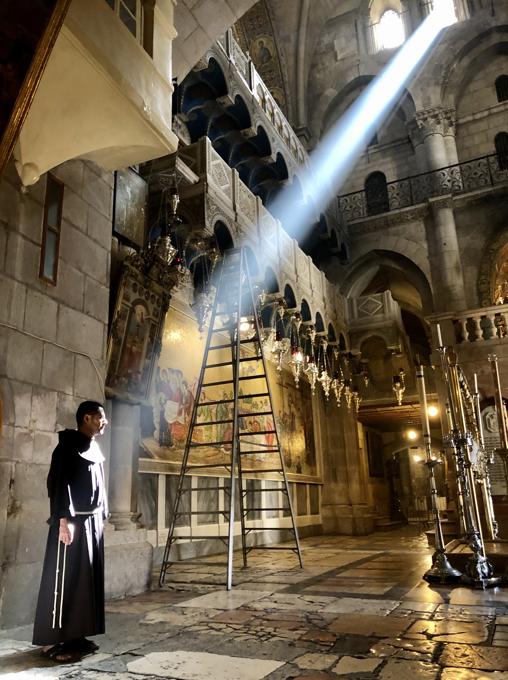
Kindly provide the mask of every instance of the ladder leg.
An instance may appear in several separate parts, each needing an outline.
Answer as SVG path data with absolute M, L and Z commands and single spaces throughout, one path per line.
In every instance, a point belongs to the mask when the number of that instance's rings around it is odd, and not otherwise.
M 254 320 L 256 335 L 259 341 L 260 349 L 260 359 L 262 364 L 266 382 L 269 401 L 273 422 L 273 426 L 279 457 L 281 469 L 283 477 L 283 482 L 287 497 L 296 549 L 298 556 L 300 568 L 303 568 L 303 562 L 295 515 L 283 457 L 275 415 L 273 408 L 273 399 L 267 371 L 266 360 L 261 346 L 259 320 L 256 310 L 256 305 L 248 271 L 248 262 L 246 263 L 247 271 L 247 279 L 249 286 L 249 291 L 252 304 L 254 311 Z
M 175 540 L 174 534 L 178 510 L 183 492 L 183 488 L 185 476 L 188 470 L 188 462 L 195 423 L 197 419 L 197 415 L 207 361 L 213 333 L 213 329 L 218 301 L 217 295 L 212 308 L 212 313 L 209 330 L 205 347 L 204 357 L 201 368 L 190 420 L 182 462 L 181 469 L 179 475 L 177 489 L 173 505 L 173 511 L 168 532 L 159 578 L 159 588 L 163 585 L 167 571 L 170 565 L 169 558 L 172 546 Z M 219 279 L 219 289 L 222 278 L 222 269 Z

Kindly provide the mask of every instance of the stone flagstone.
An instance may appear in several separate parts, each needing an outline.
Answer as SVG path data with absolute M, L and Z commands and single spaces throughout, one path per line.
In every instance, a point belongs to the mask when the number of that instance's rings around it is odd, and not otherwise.
M 266 597 L 266 592 L 261 591 L 235 590 L 229 591 L 222 590 L 210 593 L 174 604 L 176 607 L 182 607 L 211 608 L 221 610 L 235 609 L 243 605 L 260 599 Z
M 260 680 L 282 666 L 285 662 L 249 658 L 235 657 L 199 652 L 175 651 L 173 652 L 155 652 L 127 664 L 128 670 L 132 672 L 169 678 L 176 677 L 182 680 L 238 680 Z
M 407 660 L 394 658 L 390 658 L 380 672 L 378 676 L 380 680 L 437 680 L 440 669 L 438 665 L 426 662 Z
M 338 675 L 347 675 L 355 673 L 373 673 L 383 660 L 380 659 L 371 659 L 367 658 L 361 659 L 344 655 L 332 671 Z

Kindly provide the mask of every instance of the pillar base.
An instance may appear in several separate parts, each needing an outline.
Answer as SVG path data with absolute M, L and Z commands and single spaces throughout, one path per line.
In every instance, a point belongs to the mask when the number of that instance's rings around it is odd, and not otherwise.
M 137 521 L 139 517 L 139 513 L 127 512 L 123 512 L 115 511 L 110 514 L 109 520 L 109 524 L 114 526 L 115 531 L 122 531 L 126 530 L 128 531 L 135 530 L 139 528 Z

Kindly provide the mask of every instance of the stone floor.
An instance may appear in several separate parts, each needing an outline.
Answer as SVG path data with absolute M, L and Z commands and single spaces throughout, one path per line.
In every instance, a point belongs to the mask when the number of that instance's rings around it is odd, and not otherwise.
M 170 571 L 164 588 L 107 604 L 107 635 L 97 638 L 101 652 L 74 665 L 56 665 L 40 657 L 39 650 L 30 646 L 30 627 L 0 632 L 0 680 L 20 680 L 66 678 L 89 680 L 155 680 L 159 678 L 205 680 L 320 680 L 341 678 L 396 680 L 439 680 L 508 679 L 508 588 L 482 591 L 461 587 L 430 587 L 420 578 L 431 562 L 425 539 L 408 529 L 352 538 L 332 536 L 306 538 L 303 542 L 304 570 L 297 567 L 294 553 L 278 551 L 250 553 L 248 570 L 240 569 L 240 556 L 236 555 L 235 586 L 231 592 L 224 591 L 224 564 L 217 556 L 176 564 Z

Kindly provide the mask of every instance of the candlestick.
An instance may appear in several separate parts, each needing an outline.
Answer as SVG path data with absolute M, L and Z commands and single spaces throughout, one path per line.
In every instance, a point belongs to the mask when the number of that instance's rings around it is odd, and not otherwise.
M 438 341 L 438 345 L 439 347 L 443 347 L 444 346 L 443 344 L 440 326 L 439 322 L 438 324 L 437 322 L 436 326 Z

